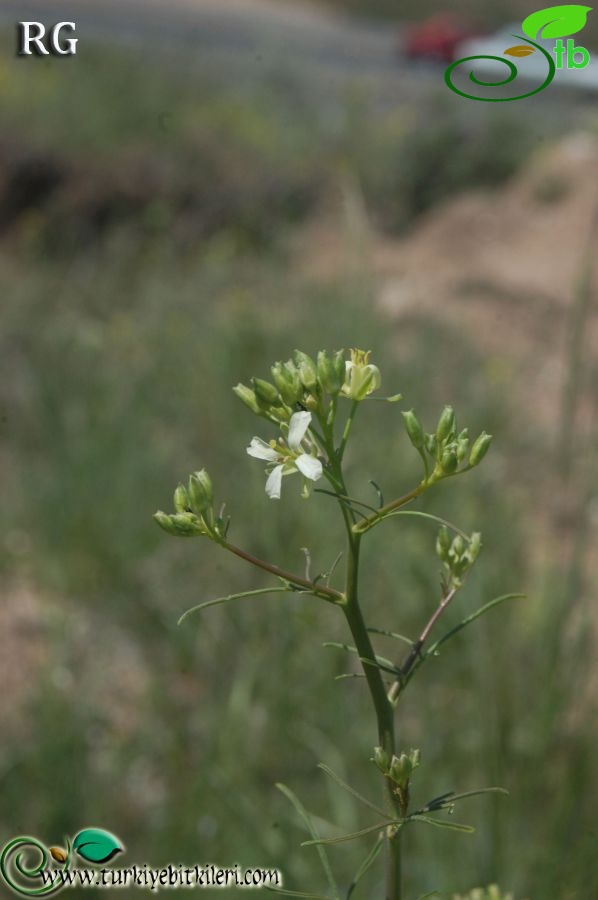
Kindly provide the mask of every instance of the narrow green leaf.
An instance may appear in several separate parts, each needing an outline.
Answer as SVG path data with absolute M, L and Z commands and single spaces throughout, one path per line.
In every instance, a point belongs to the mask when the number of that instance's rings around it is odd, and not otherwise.
M 436 515 L 415 510 L 396 510 L 383 517 L 385 519 L 400 516 L 414 516 L 434 521 L 435 523 L 444 525 L 457 534 L 461 535 L 464 539 L 469 541 L 471 537 L 452 522 Z
M 424 815 L 414 815 L 409 817 L 409 821 L 421 821 L 434 826 L 441 828 L 458 831 L 464 833 L 474 833 L 475 829 L 471 826 L 466 825 L 459 823 L 451 822 Z
M 464 792 L 459 794 L 455 794 L 449 798 L 449 802 L 453 802 L 475 796 L 491 793 L 501 794 L 507 796 L 509 795 L 509 791 L 500 787 L 490 787 Z
M 393 821 L 392 817 L 388 816 L 386 813 L 373 803 L 363 796 L 343 780 L 325 764 L 319 762 L 318 767 L 336 783 L 340 787 L 350 794 L 356 799 L 383 817 L 388 819 L 389 821 Z
M 420 900 L 429 900 L 429 898 L 437 897 L 441 897 L 442 895 L 437 891 L 433 891 L 431 892 L 424 894 L 426 895 L 422 895 L 417 899 Z
M 515 599 L 525 599 L 526 595 L 518 593 L 512 593 L 503 595 L 492 600 L 467 617 L 446 633 L 439 639 L 423 654 L 423 658 L 433 655 L 441 646 L 467 626 L 490 610 L 508 600 Z
M 383 846 L 383 838 L 381 834 L 377 839 L 372 848 L 360 866 L 349 887 L 346 896 L 346 900 L 350 900 L 353 893 L 358 884 L 376 860 Z
M 253 597 L 267 594 L 284 593 L 294 592 L 289 588 L 283 588 L 271 587 L 242 592 L 218 598 L 202 603 L 187 610 L 179 619 L 177 624 L 180 625 L 192 614 L 217 605 L 223 604 L 227 602 L 248 597 Z
M 308 812 L 293 791 L 285 785 L 277 782 L 276 786 L 291 803 L 302 820 L 313 840 L 307 843 L 317 846 L 317 850 L 323 870 L 332 889 L 335 900 L 340 900 L 339 893 L 339 889 L 332 872 L 324 846 L 318 846 L 321 842 L 317 831 Z M 304 842 L 301 846 L 307 846 Z
M 324 839 L 319 838 L 311 841 L 303 842 L 302 846 L 337 844 L 350 841 L 376 832 L 380 832 L 390 825 L 401 825 L 405 823 L 395 820 L 389 820 L 360 830 L 355 832 L 349 833 L 336 838 Z
M 368 627 L 367 630 L 370 633 L 377 634 L 393 638 L 403 642 L 413 647 L 414 641 L 405 636 L 398 633 L 386 630 L 373 627 Z
M 364 662 L 369 665 L 382 668 L 395 674 L 397 671 L 392 661 L 382 656 L 375 655 L 375 661 L 360 657 L 360 661 Z M 351 653 L 358 653 L 357 647 L 339 642 L 326 642 L 321 646 L 328 648 L 341 649 Z

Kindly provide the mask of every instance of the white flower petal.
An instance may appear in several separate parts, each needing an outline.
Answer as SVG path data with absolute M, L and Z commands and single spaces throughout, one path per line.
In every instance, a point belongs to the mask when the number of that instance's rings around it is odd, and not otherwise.
M 246 451 L 252 457 L 272 462 L 278 460 L 278 453 L 268 444 L 258 437 L 254 437 Z
M 311 413 L 307 411 L 293 413 L 290 421 L 288 437 L 287 441 L 290 448 L 295 451 L 299 449 L 301 443 L 310 424 L 312 418 Z
M 268 477 L 265 488 L 267 494 L 270 499 L 280 499 L 283 473 L 283 466 L 279 465 L 274 468 Z
M 313 481 L 317 481 L 323 474 L 323 470 L 321 462 L 316 458 L 307 454 L 303 454 L 295 460 L 295 464 L 301 473 L 307 478 Z

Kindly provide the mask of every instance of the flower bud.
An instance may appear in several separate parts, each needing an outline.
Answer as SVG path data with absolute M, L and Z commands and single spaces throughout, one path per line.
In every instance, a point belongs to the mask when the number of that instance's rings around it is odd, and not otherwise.
M 436 437 L 438 442 L 442 443 L 448 438 L 454 435 L 456 427 L 455 415 L 453 407 L 449 406 L 445 406 L 439 420 L 436 431 Z
M 450 542 L 450 537 L 449 532 L 446 526 L 442 526 L 439 530 L 436 542 L 436 552 L 438 556 L 442 561 L 447 562 L 449 558 Z
M 285 363 L 278 362 L 273 365 L 271 369 L 273 380 L 283 400 L 287 405 L 292 406 L 300 399 L 303 392 L 301 383 L 297 369 L 292 361 Z
M 402 413 L 406 430 L 413 446 L 419 450 L 423 449 L 425 437 L 422 426 L 413 409 Z
M 319 351 L 317 359 L 317 366 L 318 380 L 324 391 L 332 396 L 338 395 L 344 382 L 344 367 L 342 377 L 339 379 L 337 369 L 332 360 L 325 351 Z
M 335 353 L 333 359 L 333 364 L 337 378 L 340 382 L 342 387 L 345 380 L 346 370 L 345 354 L 343 349 Z
M 441 460 L 441 467 L 444 474 L 449 475 L 455 473 L 459 464 L 456 450 L 452 446 L 444 451 Z
M 459 559 L 463 554 L 465 550 L 465 544 L 463 539 L 461 535 L 457 535 L 453 541 L 450 550 L 450 554 L 453 559 Z
M 233 391 L 238 398 L 253 412 L 258 415 L 263 414 L 257 402 L 255 392 L 245 385 L 240 383 L 232 389 Z
M 213 502 L 213 490 L 211 480 L 206 470 L 202 469 L 201 471 L 192 474 L 189 479 L 189 486 L 188 491 L 191 508 L 196 515 L 202 515 L 212 508 Z
M 481 533 L 475 531 L 471 536 L 467 552 L 471 564 L 474 563 L 478 556 L 482 546 L 481 539 Z
M 459 463 L 462 463 L 466 458 L 468 454 L 470 443 L 468 435 L 468 429 L 464 429 L 459 435 L 457 439 L 457 456 Z
M 189 511 L 190 503 L 188 493 L 184 485 L 179 484 L 175 491 L 173 500 L 174 508 L 177 513 L 183 513 Z
M 492 441 L 492 435 L 487 434 L 484 430 L 480 435 L 475 442 L 471 451 L 469 461 L 470 466 L 477 466 L 485 456 L 489 448 Z
M 159 510 L 154 516 L 155 520 L 160 527 L 168 533 L 174 536 L 183 537 L 189 537 L 205 533 L 205 530 L 193 515 L 189 514 L 183 513 L 170 516 Z
M 409 780 L 414 769 L 419 763 L 419 756 L 414 764 L 413 753 L 416 751 L 411 751 L 409 755 L 403 752 L 399 757 L 393 756 L 390 765 L 389 773 L 391 778 L 400 787 L 404 789 L 408 786 Z
M 299 376 L 302 384 L 309 391 L 313 391 L 317 388 L 318 378 L 316 365 L 312 358 L 302 351 L 294 350 L 294 360 L 299 372 Z
M 378 746 L 374 748 L 374 752 L 373 761 L 378 768 L 383 774 L 387 774 L 389 769 L 389 759 L 388 754 L 383 748 Z
M 432 434 L 424 434 L 424 442 L 425 448 L 432 457 L 435 457 L 438 447 L 436 436 Z
M 252 383 L 257 402 L 260 407 L 267 409 L 280 403 L 280 398 L 277 389 L 270 383 L 262 379 L 257 378 L 253 378 Z

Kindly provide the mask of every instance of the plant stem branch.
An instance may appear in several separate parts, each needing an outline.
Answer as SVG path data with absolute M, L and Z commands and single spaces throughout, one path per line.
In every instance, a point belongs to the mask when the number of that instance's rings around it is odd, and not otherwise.
M 394 682 L 390 689 L 388 696 L 389 700 L 393 705 L 396 703 L 407 678 L 420 656 L 421 651 L 431 632 L 437 622 L 443 614 L 457 592 L 458 588 L 454 586 L 443 596 L 437 608 L 424 627 L 419 637 L 413 645 L 404 663 L 399 667 L 401 672 L 401 677 Z
M 247 562 L 288 582 L 296 587 L 303 589 L 322 599 L 337 605 L 342 605 L 346 602 L 344 596 L 339 592 L 333 589 L 286 571 L 275 565 L 262 560 L 224 540 L 218 543 L 227 550 Z
M 422 494 L 427 488 L 431 486 L 429 482 L 421 482 L 417 487 L 401 497 L 390 502 L 371 515 L 354 525 L 353 530 L 354 534 L 364 534 L 379 523 L 390 513 L 408 504 Z

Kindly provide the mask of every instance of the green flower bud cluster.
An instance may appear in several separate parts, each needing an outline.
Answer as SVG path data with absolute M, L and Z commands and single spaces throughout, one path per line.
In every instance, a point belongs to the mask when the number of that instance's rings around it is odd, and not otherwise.
M 492 885 L 485 889 L 481 888 L 474 889 L 466 895 L 454 895 L 452 900 L 513 900 L 513 896 L 511 893 L 507 894 L 503 894 L 497 885 Z
M 187 486 L 179 484 L 174 493 L 173 503 L 175 512 L 171 515 L 159 510 L 154 516 L 157 524 L 168 533 L 174 536 L 181 537 L 207 536 L 213 539 L 217 540 L 225 536 L 228 526 L 222 517 L 215 517 L 213 503 L 213 491 L 211 479 L 206 470 L 202 469 L 190 476 Z
M 374 755 L 372 760 L 381 772 L 403 790 L 407 789 L 409 782 L 414 771 L 420 764 L 420 751 L 417 749 L 410 750 L 409 753 L 402 752 L 399 756 L 394 755 L 390 757 L 383 748 L 377 746 L 374 750 Z
M 382 747 L 375 747 L 372 760 L 385 777 L 393 783 L 393 790 L 398 798 L 402 816 L 406 816 L 409 804 L 409 789 L 411 777 L 420 764 L 420 750 L 412 749 L 407 753 L 403 752 L 398 756 L 393 754 L 391 758 Z
M 413 409 L 402 413 L 406 431 L 413 446 L 423 458 L 426 470 L 426 482 L 431 484 L 445 477 L 460 474 L 478 465 L 487 453 L 493 437 L 483 431 L 471 447 L 468 428 L 458 431 L 454 409 L 450 406 L 445 406 L 439 419 L 435 432 L 427 434 Z
M 445 565 L 452 578 L 454 584 L 460 584 L 462 578 L 475 562 L 482 546 L 480 532 L 474 532 L 468 540 L 459 535 L 451 539 L 447 526 L 442 526 L 439 531 L 436 542 L 436 551 L 438 556 Z
M 296 350 L 292 358 L 285 362 L 276 362 L 271 368 L 272 382 L 253 377 L 250 387 L 240 384 L 233 388 L 234 393 L 254 413 L 278 424 L 289 421 L 293 411 L 300 409 L 327 414 L 330 406 L 329 399 L 334 400 L 342 391 L 346 377 L 346 365 L 343 350 L 329 355 L 327 351 L 319 351 L 316 361 L 302 351 Z

